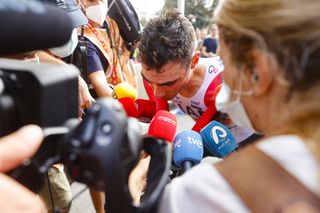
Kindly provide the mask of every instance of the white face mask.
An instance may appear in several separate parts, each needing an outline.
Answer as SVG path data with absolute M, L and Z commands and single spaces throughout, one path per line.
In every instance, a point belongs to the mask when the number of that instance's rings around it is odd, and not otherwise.
M 52 54 L 60 58 L 64 58 L 67 57 L 72 54 L 77 46 L 78 42 L 78 38 L 77 29 L 75 28 L 72 33 L 70 40 L 65 44 L 64 45 L 59 47 L 51 48 L 49 50 Z
M 247 114 L 240 100 L 240 96 L 243 95 L 252 95 L 252 91 L 244 92 L 242 90 L 242 86 L 241 86 L 239 91 L 231 91 L 229 87 L 226 83 L 223 83 L 221 89 L 216 98 L 216 109 L 219 111 L 227 113 L 230 117 L 231 119 L 236 125 L 255 131 Z M 230 102 L 231 94 L 232 93 L 238 94 L 236 100 Z M 242 83 L 242 79 L 240 81 L 241 85 Z
M 101 2 L 98 3 L 100 4 L 91 6 L 86 9 L 86 14 L 87 18 L 100 25 L 101 27 L 104 21 L 105 21 L 108 10 L 108 4 L 105 2 L 103 1 Z

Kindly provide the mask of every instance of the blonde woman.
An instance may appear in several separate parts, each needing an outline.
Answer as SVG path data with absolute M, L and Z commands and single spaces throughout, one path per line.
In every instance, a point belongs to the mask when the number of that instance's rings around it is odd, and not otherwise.
M 319 172 L 319 164 L 317 160 L 320 142 L 320 0 L 314 0 L 247 0 L 225 0 L 220 2 L 215 14 L 215 20 L 219 29 L 219 39 L 218 54 L 222 57 L 225 67 L 224 74 L 224 84 L 216 100 L 217 109 L 226 112 L 235 123 L 265 134 L 266 138 L 254 145 L 235 154 L 220 164 L 216 165 L 205 163 L 198 165 L 181 177 L 174 180 L 167 186 L 160 204 L 159 212 L 202 212 L 289 212 L 319 212 L 319 199 L 318 195 L 320 191 Z M 276 199 L 271 198 L 290 190 L 292 182 L 304 193 L 295 192 L 295 188 L 289 195 L 293 200 Z M 260 175 L 261 179 L 252 178 L 250 184 L 238 185 L 240 177 L 248 178 Z M 270 163 L 271 169 L 260 163 L 261 156 Z M 259 171 L 269 169 L 269 175 L 261 176 Z M 284 177 L 279 177 L 281 172 L 288 178 L 282 184 L 278 184 Z M 247 167 L 247 162 L 250 166 L 253 162 L 257 166 L 250 171 Z M 253 152 L 260 158 L 252 157 Z M 275 185 L 274 180 L 279 181 Z M 244 162 L 235 161 L 240 159 Z M 268 198 L 261 202 L 264 197 Z

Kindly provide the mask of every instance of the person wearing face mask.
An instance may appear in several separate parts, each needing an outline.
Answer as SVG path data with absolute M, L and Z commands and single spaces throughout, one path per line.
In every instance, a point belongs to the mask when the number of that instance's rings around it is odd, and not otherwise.
M 41 60 L 42 63 L 46 63 L 65 64 L 63 60 L 71 55 L 74 51 L 78 44 L 78 35 L 77 28 L 78 28 L 88 23 L 88 19 L 82 11 L 76 0 L 66 0 L 62 1 L 56 0 L 38 0 L 38 1 L 52 4 L 57 7 L 64 11 L 68 14 L 71 19 L 74 29 L 70 38 L 68 42 L 62 46 L 50 48 L 49 50 L 45 51 L 37 51 L 37 55 Z M 90 94 L 87 86 L 85 82 L 79 74 L 79 115 L 83 114 L 82 113 L 83 109 L 90 107 L 93 99 Z
M 166 188 L 161 200 L 158 212 L 170 213 L 215 212 L 320 212 L 319 152 L 320 148 L 320 58 L 320 2 L 316 0 L 308 0 L 303 2 L 295 0 L 246 1 L 240 0 L 221 0 L 215 12 L 215 20 L 219 29 L 219 35 L 218 54 L 222 57 L 225 67 L 223 74 L 224 82 L 216 101 L 216 107 L 222 111 L 228 113 L 234 123 L 265 134 L 265 138 L 256 143 L 234 153 L 227 159 L 214 165 L 206 163 L 202 163 L 194 167 L 184 175 L 173 180 Z M 298 11 L 309 11 L 302 14 Z
M 53 55 L 59 58 L 65 58 L 71 55 L 74 51 L 78 44 L 78 39 L 77 28 L 85 24 L 89 21 L 81 10 L 76 1 L 77 0 L 62 0 L 64 1 L 56 0 L 38 0 L 38 1 L 51 4 L 59 8 L 67 13 L 71 19 L 74 29 L 70 38 L 68 42 L 62 46 L 50 48 L 48 51 Z
M 71 19 L 74 29 L 70 38 L 68 42 L 62 46 L 50 48 L 49 51 L 50 53 L 59 58 L 65 58 L 71 55 L 74 51 L 78 44 L 78 39 L 77 28 L 83 25 L 87 24 L 88 20 L 84 14 L 81 10 L 76 1 L 77 0 L 66 0 L 62 1 L 56 0 L 37 0 L 46 3 L 50 3 L 61 9 L 67 13 Z
M 62 59 L 70 56 L 78 45 L 78 39 L 77 28 L 87 23 L 88 21 L 75 0 L 67 0 L 63 1 L 51 0 L 39 0 L 39 1 L 53 4 L 67 13 L 71 19 L 74 29 L 68 42 L 61 46 L 51 48 L 45 51 L 37 51 L 31 54 L 31 52 L 27 58 L 15 57 L 22 59 L 27 62 L 44 63 L 49 63 L 65 65 L 66 64 Z M 47 211 L 52 212 L 54 211 L 52 207 L 58 208 L 62 212 L 68 212 L 71 205 L 72 195 L 69 181 L 64 170 L 65 169 L 63 164 L 54 164 L 48 171 L 48 181 L 45 181 L 43 186 L 39 193 L 40 197 L 44 203 Z M 92 97 L 91 97 L 87 86 L 83 79 L 79 76 L 79 114 L 83 109 L 91 106 Z
M 70 40 L 65 44 L 63 46 L 51 48 L 49 50 L 50 53 L 59 58 L 65 58 L 71 55 L 74 51 L 78 44 L 78 35 L 77 30 L 75 27 L 74 29 L 71 36 Z
M 200 58 L 200 52 L 196 50 L 197 43 L 194 29 L 190 21 L 178 12 L 174 10 L 164 11 L 161 15 L 150 20 L 144 29 L 140 43 L 139 48 L 138 60 L 142 66 L 141 73 L 150 99 L 154 98 L 160 102 L 172 101 L 173 104 L 191 117 L 197 122 L 207 110 L 213 102 L 213 94 L 218 85 L 221 83 L 224 66 L 220 57 Z M 255 140 L 257 136 L 251 136 L 253 131 L 246 129 L 237 127 L 227 119 L 225 114 L 217 113 L 214 119 L 223 123 L 229 127 L 237 139 L 237 142 L 251 142 Z
M 113 91 L 112 87 L 122 82 L 127 82 L 136 87 L 136 81 L 133 70 L 131 68 L 128 64 L 130 52 L 120 34 L 118 26 L 114 20 L 107 16 L 108 8 L 108 4 L 106 0 L 80 0 L 84 11 L 90 22 L 84 27 L 83 35 L 87 43 L 87 62 L 86 73 L 82 73 L 89 85 L 90 93 L 94 98 L 107 96 L 111 97 Z M 95 189 L 90 189 L 90 193 L 96 212 L 104 212 L 104 193 L 93 190 Z
M 84 36 L 87 42 L 87 70 L 85 74 L 90 85 L 91 93 L 94 97 L 98 97 L 111 96 L 112 92 L 112 87 L 122 82 L 127 82 L 136 87 L 136 80 L 133 71 L 128 64 L 130 52 L 120 34 L 118 26 L 114 20 L 107 16 L 108 8 L 108 4 L 106 0 L 81 0 L 86 15 L 90 22 L 84 27 Z

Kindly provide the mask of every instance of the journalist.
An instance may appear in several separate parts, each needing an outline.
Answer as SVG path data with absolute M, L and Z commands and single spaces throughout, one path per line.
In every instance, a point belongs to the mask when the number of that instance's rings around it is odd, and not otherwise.
M 224 82 L 216 101 L 216 107 L 220 110 L 228 113 L 233 121 L 245 121 L 251 129 L 265 134 L 266 138 L 255 144 L 234 154 L 224 161 L 215 165 L 203 163 L 195 167 L 184 175 L 175 179 L 167 186 L 161 202 L 159 212 L 239 212 L 320 212 L 319 201 L 320 184 L 319 180 L 320 112 L 319 104 L 320 84 L 320 2 L 316 0 L 307 0 L 303 2 L 296 0 L 276 0 L 262 1 L 225 0 L 220 2 L 215 14 L 215 20 L 219 29 L 219 36 L 218 53 L 224 62 L 225 68 L 223 75 Z

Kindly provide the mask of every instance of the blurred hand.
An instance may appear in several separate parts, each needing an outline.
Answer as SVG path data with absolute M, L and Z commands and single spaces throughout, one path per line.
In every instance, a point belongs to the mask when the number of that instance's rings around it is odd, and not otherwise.
M 129 190 L 134 202 L 137 203 L 141 202 L 140 201 L 140 198 L 142 193 L 145 189 L 147 180 L 147 174 L 150 162 L 151 157 L 144 152 L 142 152 L 138 163 L 131 173 L 129 177 L 129 181 L 128 186 L 129 184 Z
M 85 81 L 79 76 L 78 84 L 79 88 L 79 105 L 81 109 L 83 109 L 91 107 L 93 99 L 89 92 L 88 86 L 87 85 Z
M 26 159 L 30 158 L 36 152 L 39 147 L 41 143 L 43 138 L 41 129 L 34 125 L 28 125 L 13 133 L 0 139 L 0 172 L 5 172 L 9 170 L 14 168 L 20 164 Z M 34 194 L 26 188 L 11 178 L 3 174 L 0 174 L 0 212 L 33 212 L 35 213 L 40 212 L 44 212 L 44 207 L 39 198 Z

